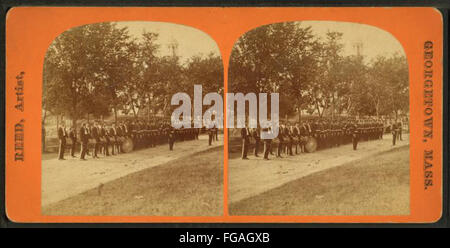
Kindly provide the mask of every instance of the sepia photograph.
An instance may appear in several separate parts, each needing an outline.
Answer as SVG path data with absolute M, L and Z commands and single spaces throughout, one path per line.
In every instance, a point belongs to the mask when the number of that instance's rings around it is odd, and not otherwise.
M 12 6 L 5 12 L 5 219 L 12 225 L 27 223 L 89 225 L 93 223 L 184 227 L 226 225 L 265 226 L 339 225 L 385 223 L 389 225 L 418 223 L 436 226 L 446 213 L 445 176 L 446 113 L 445 90 L 445 11 L 432 7 L 309 6 L 272 5 L 239 7 L 225 4 L 205 6 L 94 6 L 88 7 Z M 264 233 L 194 233 L 190 231 L 177 234 L 174 241 L 182 245 L 259 243 Z M 198 238 L 206 242 L 192 242 Z
M 277 117 L 272 114 L 271 118 L 279 118 L 279 123 L 276 127 L 278 134 L 275 138 L 263 139 L 261 131 L 273 132 L 273 127 L 265 127 L 247 114 L 246 127 L 228 129 L 228 202 L 230 215 L 255 216 L 267 215 L 300 216 L 325 215 L 410 215 L 409 86 L 408 63 L 402 46 L 394 36 L 383 30 L 372 26 L 354 23 L 323 21 L 301 21 L 269 24 L 248 31 L 236 41 L 231 54 L 228 75 L 228 92 L 241 92 L 245 94 L 276 93 L 280 96 Z M 251 120 L 258 124 L 253 127 L 248 125 Z
M 42 117 L 42 167 L 41 210 L 43 215 L 142 216 L 218 216 L 223 214 L 223 131 L 221 127 L 206 125 L 173 129 L 172 113 L 176 107 L 170 103 L 172 96 L 179 92 L 194 95 L 194 84 L 203 86 L 203 91 L 223 94 L 223 63 L 218 47 L 214 40 L 202 31 L 186 26 L 160 22 L 102 22 L 71 28 L 55 38 L 46 53 L 43 70 Z

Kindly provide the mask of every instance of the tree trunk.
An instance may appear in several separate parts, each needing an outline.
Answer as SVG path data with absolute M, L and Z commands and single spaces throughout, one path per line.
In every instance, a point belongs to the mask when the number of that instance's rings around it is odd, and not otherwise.
M 72 118 L 72 125 L 75 131 L 76 129 L 77 131 L 77 118 Z
M 136 120 L 137 118 L 137 114 L 133 103 L 132 109 L 133 111 L 133 115 Z
M 331 112 L 332 110 L 331 116 L 331 120 L 334 120 L 335 104 L 334 96 L 332 97 L 331 108 Z
M 375 102 L 375 108 L 377 120 L 379 117 L 379 100 Z
M 147 120 L 149 123 L 150 119 L 150 100 L 149 100 L 147 108 Z
M 72 105 L 73 110 L 72 119 L 72 124 L 75 130 L 76 130 L 76 123 L 78 115 L 77 110 L 78 101 L 78 97 L 77 92 L 75 87 L 72 87 L 72 92 L 73 96 Z
M 112 108 L 114 109 L 114 122 L 117 127 L 117 108 L 116 107 Z
M 315 100 L 315 103 L 316 109 L 318 113 L 319 117 L 321 117 L 320 108 L 317 100 Z
M 45 123 L 47 114 L 47 110 L 45 107 L 44 112 L 44 116 L 42 122 L 43 126 Z

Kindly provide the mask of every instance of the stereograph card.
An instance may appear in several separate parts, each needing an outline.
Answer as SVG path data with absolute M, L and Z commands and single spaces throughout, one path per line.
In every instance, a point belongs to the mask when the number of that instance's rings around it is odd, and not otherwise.
M 384 223 L 432 223 L 441 219 L 443 202 L 443 23 L 440 10 L 428 7 L 142 7 L 15 7 L 8 11 L 6 18 L 6 101 L 5 109 L 6 213 L 11 222 L 28 223 L 95 222 L 118 223 Z

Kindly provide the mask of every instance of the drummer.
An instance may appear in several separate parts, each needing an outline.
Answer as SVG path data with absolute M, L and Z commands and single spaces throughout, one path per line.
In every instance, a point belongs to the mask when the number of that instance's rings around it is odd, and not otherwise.
M 299 151 L 299 147 L 301 138 L 300 131 L 299 123 L 296 123 L 295 126 L 292 127 L 292 132 L 294 137 L 295 153 L 296 155 L 301 153 L 301 146 L 300 149 L 300 153 Z
M 255 140 L 254 155 L 256 157 L 258 157 L 259 147 L 261 138 L 260 137 L 260 130 L 261 132 L 259 125 L 257 128 L 253 128 L 251 134 L 254 140 Z
M 99 136 L 98 123 L 96 122 L 94 122 L 94 125 L 90 126 L 90 130 L 91 136 L 90 134 L 91 140 L 94 146 L 93 148 L 93 152 L 92 157 L 94 158 L 98 158 L 98 153 L 100 142 Z
M 284 129 L 285 134 L 286 138 L 286 155 L 293 156 L 293 152 L 292 148 L 293 144 L 293 137 L 292 133 L 291 124 L 289 123 L 287 123 Z
M 168 135 L 169 150 L 172 151 L 173 149 L 173 148 L 175 141 L 175 130 L 172 126 L 168 125 L 167 126 L 166 131 Z
M 118 125 L 116 131 L 117 133 L 116 140 L 117 154 L 119 154 L 123 152 L 122 149 L 122 145 L 124 138 L 124 133 L 123 129 L 121 125 Z M 115 127 L 115 124 L 114 125 Z
M 109 153 L 110 139 L 108 131 L 104 122 L 103 122 L 101 126 L 100 127 L 100 134 L 102 142 L 101 144 L 103 152 L 102 150 L 102 152 L 104 156 L 108 156 L 110 155 Z
M 79 131 L 79 135 L 81 143 L 81 150 L 80 159 L 82 160 L 86 160 L 85 157 L 86 154 L 88 150 L 88 146 L 89 134 L 88 130 L 87 123 L 83 123 L 82 126 Z
M 69 135 L 68 135 L 71 141 L 71 147 L 70 151 L 71 157 L 75 158 L 75 152 L 77 141 L 77 135 L 75 127 L 74 128 L 73 124 L 69 132 Z
M 115 123 L 112 123 L 111 128 L 110 126 L 109 133 L 108 131 L 111 147 L 111 155 L 119 154 L 118 153 L 118 138 L 117 129 Z
M 346 128 L 351 136 L 352 137 L 353 149 L 354 151 L 355 149 L 356 151 L 359 138 L 359 128 L 357 124 L 358 123 L 354 121 L 350 121 L 346 127 Z
M 277 153 L 276 157 L 281 158 L 282 158 L 281 153 L 281 152 L 283 148 L 283 143 L 285 142 L 284 139 L 284 135 L 283 128 L 284 130 L 284 125 L 280 125 L 279 129 L 279 133 L 277 139 L 278 140 Z
M 305 121 L 307 122 L 303 123 L 300 132 L 301 138 L 300 147 L 301 145 L 301 150 L 302 152 L 306 152 L 305 147 L 307 139 L 311 136 L 312 132 L 311 125 L 309 121 Z
M 269 153 L 273 155 L 273 153 L 271 151 L 271 147 L 272 139 L 264 139 L 264 160 L 269 160 Z M 265 132 L 271 133 L 272 131 L 270 127 L 268 128 L 263 128 L 262 130 Z
M 90 152 L 90 148 L 91 144 L 94 144 L 92 140 L 92 132 L 91 134 L 92 124 L 89 122 L 87 122 L 86 125 L 86 132 L 87 132 L 86 136 L 88 140 L 86 148 L 86 155 L 91 156 L 93 155 Z

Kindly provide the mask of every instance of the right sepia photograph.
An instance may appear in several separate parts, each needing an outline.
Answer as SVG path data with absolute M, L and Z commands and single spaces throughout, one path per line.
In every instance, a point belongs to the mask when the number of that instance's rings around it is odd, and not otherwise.
M 263 139 L 261 135 L 265 128 L 257 121 L 258 127 L 228 128 L 228 207 L 230 215 L 239 216 L 279 215 L 284 216 L 341 215 L 410 215 L 410 210 L 409 81 L 408 62 L 402 46 L 395 37 L 388 32 L 373 26 L 355 23 L 323 21 L 299 21 L 270 24 L 253 29 L 244 34 L 236 41 L 231 54 L 228 75 L 228 92 L 279 94 L 278 134 L 275 138 Z M 247 122 L 252 118 L 247 113 Z

